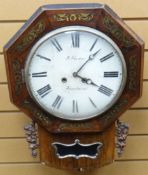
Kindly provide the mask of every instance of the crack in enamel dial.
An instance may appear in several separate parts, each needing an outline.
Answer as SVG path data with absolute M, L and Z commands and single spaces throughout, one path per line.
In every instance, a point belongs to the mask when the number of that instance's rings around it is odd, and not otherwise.
M 47 112 L 57 117 L 69 120 L 82 120 L 91 118 L 100 115 L 111 107 L 117 100 L 120 96 L 124 88 L 127 73 L 126 66 L 123 55 L 118 47 L 108 36 L 97 30 L 88 27 L 80 26 L 66 26 L 68 27 L 63 27 L 50 32 L 41 38 L 34 46 L 28 56 L 25 67 L 25 79 L 28 90 L 31 96 L 39 106 Z

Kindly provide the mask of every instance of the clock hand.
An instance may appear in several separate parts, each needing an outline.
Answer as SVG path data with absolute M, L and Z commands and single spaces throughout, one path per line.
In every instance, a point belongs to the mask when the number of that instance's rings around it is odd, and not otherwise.
M 87 79 L 86 83 L 97 87 L 101 87 L 99 86 L 90 79 Z
M 89 56 L 89 59 L 92 60 L 94 59 L 96 55 L 100 52 L 101 49 L 100 49 L 93 54 Z
M 88 78 L 83 77 L 79 75 L 76 76 L 79 78 L 80 78 L 82 82 L 87 84 L 90 85 L 96 86 L 97 87 L 101 87 L 99 86 L 90 79 Z
M 87 82 L 87 78 L 81 76 L 77 74 L 78 75 L 72 75 L 74 76 L 81 79 L 82 82 L 85 83 Z
M 93 54 L 91 54 L 84 64 L 75 72 L 73 74 L 74 77 L 78 77 L 77 76 L 80 71 L 88 62 L 93 60 L 98 53 L 99 53 L 101 49 L 100 49 Z

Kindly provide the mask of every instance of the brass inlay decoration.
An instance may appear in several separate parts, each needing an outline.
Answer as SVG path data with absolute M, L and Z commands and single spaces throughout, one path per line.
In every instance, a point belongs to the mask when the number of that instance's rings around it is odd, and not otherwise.
M 137 84 L 138 86 L 137 81 L 137 77 L 136 79 L 137 75 L 137 69 L 138 71 L 137 66 L 137 59 L 135 54 L 133 57 L 132 55 L 129 59 L 129 77 L 128 75 L 129 81 L 129 87 L 128 85 L 129 90 L 136 91 L 137 89 Z
M 94 16 L 94 14 L 90 13 L 80 13 L 76 14 L 72 13 L 74 14 L 70 14 L 62 13 L 64 14 L 60 13 L 62 14 L 57 14 L 53 16 L 54 20 L 57 21 L 61 22 L 64 21 L 77 21 L 75 20 L 82 21 L 86 21 L 87 22 L 92 20 Z
M 122 43 L 124 47 L 131 47 L 136 44 L 135 43 L 135 42 L 133 38 L 126 33 L 124 31 L 121 27 L 122 26 L 120 26 L 113 20 L 108 16 L 105 16 L 103 22 L 108 31 L 118 40 Z
M 121 110 L 122 109 L 126 106 L 128 105 L 128 99 L 120 99 L 122 100 L 118 100 L 120 101 L 112 107 L 110 111 L 109 109 L 109 112 L 105 115 L 103 117 L 105 120 L 105 122 L 109 122 L 107 121 L 111 118 L 117 117 L 116 116 Z
M 22 104 L 22 108 L 23 107 L 30 110 L 31 111 L 32 111 L 34 117 L 41 122 L 42 122 L 43 125 L 48 126 L 52 123 L 51 122 L 50 117 L 47 117 L 41 110 L 36 107 L 36 105 L 35 105 L 27 99 L 25 99 Z
M 17 96 L 20 95 L 21 89 L 23 85 L 22 77 L 21 68 L 21 63 L 16 59 L 15 58 L 12 62 L 12 67 L 14 74 L 15 88 L 14 86 L 15 92 L 15 93 Z
M 69 128 L 72 129 L 81 129 L 79 128 L 84 129 L 88 129 L 93 127 L 91 123 L 87 122 L 83 122 L 85 123 L 61 123 L 59 126 L 60 130 L 69 129 Z
M 36 39 L 45 29 L 45 22 L 43 21 L 39 21 L 35 26 L 31 28 L 31 31 L 30 29 L 26 35 L 25 33 L 25 35 L 17 45 L 16 45 L 14 50 L 18 52 L 21 52 L 22 51 Z

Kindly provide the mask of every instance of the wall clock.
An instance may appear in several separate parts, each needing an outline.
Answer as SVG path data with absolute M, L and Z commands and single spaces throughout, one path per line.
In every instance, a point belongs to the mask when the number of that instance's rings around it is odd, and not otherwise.
M 33 15 L 16 34 L 4 47 L 5 58 L 7 70 L 8 82 L 11 101 L 22 111 L 32 118 L 32 120 L 38 124 L 38 129 L 39 145 L 41 162 L 47 165 L 63 169 L 77 169 L 81 170 L 99 167 L 112 162 L 114 158 L 115 140 L 115 123 L 119 116 L 125 111 L 141 96 L 143 64 L 143 51 L 144 46 L 143 42 L 108 6 L 100 4 L 66 4 L 62 5 L 49 5 L 43 6 L 36 11 Z M 36 138 L 35 134 L 36 130 L 33 125 L 29 125 L 25 128 L 29 137 L 27 141 L 31 142 L 31 147 L 34 157 L 36 154 Z

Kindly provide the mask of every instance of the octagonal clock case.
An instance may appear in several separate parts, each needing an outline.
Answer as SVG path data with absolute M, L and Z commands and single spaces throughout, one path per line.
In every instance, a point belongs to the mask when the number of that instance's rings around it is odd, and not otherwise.
M 77 169 L 81 170 L 99 167 L 112 162 L 114 158 L 115 140 L 115 123 L 120 116 L 124 112 L 141 97 L 142 87 L 143 59 L 144 47 L 144 43 L 107 5 L 97 4 L 60 4 L 58 5 L 46 5 L 39 8 L 22 27 L 10 40 L 4 47 L 4 52 L 7 71 L 8 83 L 9 91 L 11 102 L 32 119 L 38 126 L 37 130 L 39 141 L 40 159 L 44 164 L 58 168 L 65 169 Z M 34 125 L 29 125 L 26 129 L 29 134 L 32 152 L 36 155 L 35 149 L 37 148 L 37 143 L 33 139 L 36 128 L 33 128 Z

